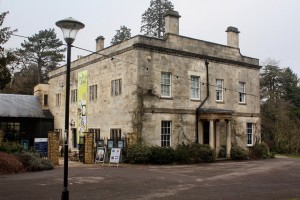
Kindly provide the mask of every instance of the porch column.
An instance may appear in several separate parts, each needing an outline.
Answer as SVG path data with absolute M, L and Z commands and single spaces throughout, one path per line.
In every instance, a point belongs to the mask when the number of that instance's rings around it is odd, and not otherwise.
M 210 123 L 209 136 L 209 143 L 210 147 L 215 148 L 214 143 L 215 140 L 214 139 L 215 132 L 214 127 L 215 129 L 214 124 L 214 120 L 212 119 L 210 119 Z
M 231 122 L 229 119 L 226 123 L 227 130 L 226 133 L 226 157 L 229 158 L 230 158 L 231 142 Z
M 198 136 L 198 140 L 199 144 L 203 144 L 203 134 L 204 130 L 203 127 L 203 123 L 200 119 L 198 123 L 199 127 L 198 125 L 198 131 L 199 135 Z
M 217 155 L 218 155 L 220 148 L 220 121 L 219 121 L 217 122 L 216 123 L 216 151 Z

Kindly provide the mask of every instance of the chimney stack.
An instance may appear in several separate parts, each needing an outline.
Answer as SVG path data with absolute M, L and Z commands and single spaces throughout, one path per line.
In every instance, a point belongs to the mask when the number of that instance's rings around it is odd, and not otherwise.
M 177 11 L 175 11 L 169 10 L 165 15 L 165 34 L 169 33 L 179 35 L 179 18 L 181 17 Z
M 233 47 L 235 48 L 239 48 L 239 35 L 240 31 L 239 33 L 238 28 L 230 26 L 231 27 L 228 27 L 226 31 L 227 33 L 227 46 Z
M 100 51 L 100 50 L 104 49 L 104 42 L 105 38 L 102 36 L 100 36 L 96 38 L 96 52 Z

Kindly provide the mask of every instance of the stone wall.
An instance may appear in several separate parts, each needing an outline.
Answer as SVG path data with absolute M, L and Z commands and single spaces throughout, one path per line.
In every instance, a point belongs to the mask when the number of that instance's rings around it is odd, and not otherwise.
M 59 165 L 59 133 L 55 132 L 48 132 L 48 159 L 51 160 L 54 165 Z
M 84 133 L 85 141 L 84 160 L 83 162 L 86 164 L 91 164 L 95 162 L 94 159 L 94 140 L 93 133 L 89 132 L 86 132 Z

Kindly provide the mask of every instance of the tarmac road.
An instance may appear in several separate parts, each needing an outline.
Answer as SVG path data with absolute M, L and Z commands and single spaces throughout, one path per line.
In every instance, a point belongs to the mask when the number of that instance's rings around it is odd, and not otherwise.
M 69 184 L 70 200 L 82 200 L 86 199 L 93 200 L 108 200 L 112 199 L 117 200 L 131 199 L 138 200 L 167 199 L 174 200 L 189 199 L 199 199 L 203 200 L 210 199 L 216 200 L 218 199 L 231 200 L 241 199 L 245 200 L 249 199 L 254 200 L 258 199 L 269 200 L 267 199 L 290 200 L 300 197 L 300 159 L 296 159 L 280 157 L 279 158 L 266 160 L 237 162 L 225 161 L 208 164 L 190 165 L 136 165 L 120 164 L 119 167 L 106 165 L 102 168 L 101 164 L 86 165 L 79 163 L 69 162 Z M 63 166 L 61 165 L 53 170 L 47 171 L 0 176 L 0 200 L 60 200 L 63 187 Z

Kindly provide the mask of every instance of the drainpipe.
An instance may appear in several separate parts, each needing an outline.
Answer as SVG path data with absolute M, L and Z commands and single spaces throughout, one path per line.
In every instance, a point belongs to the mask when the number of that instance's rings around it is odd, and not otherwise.
M 205 98 L 201 103 L 196 109 L 196 136 L 195 143 L 199 144 L 197 143 L 199 143 L 198 136 L 199 136 L 198 125 L 199 116 L 200 112 L 199 112 L 201 107 L 202 107 L 209 97 L 209 77 L 208 68 L 209 62 L 206 60 L 205 59 L 206 70 L 207 84 L 206 82 L 207 90 L 206 96 Z

